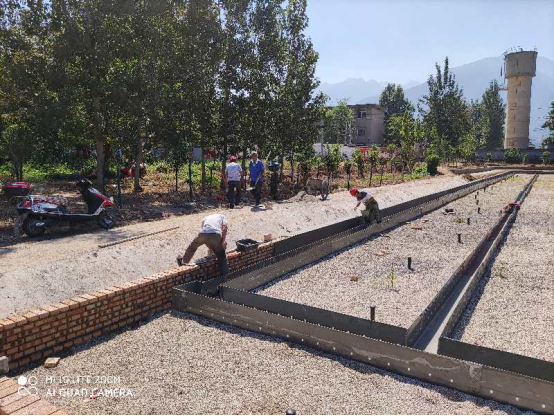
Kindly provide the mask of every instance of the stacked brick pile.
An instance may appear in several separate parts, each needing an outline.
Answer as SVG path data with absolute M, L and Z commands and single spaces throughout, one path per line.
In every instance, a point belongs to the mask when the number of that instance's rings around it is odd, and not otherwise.
M 58 303 L 44 306 L 24 313 L 11 315 L 0 321 L 0 356 L 8 356 L 10 371 L 31 362 L 37 362 L 60 351 L 145 318 L 159 311 L 171 308 L 171 292 L 173 287 L 194 280 L 211 278 L 217 275 L 218 267 L 215 260 L 195 266 L 179 267 L 148 277 L 135 280 L 72 298 L 62 300 Z M 273 253 L 273 243 L 262 244 L 255 250 L 244 253 L 232 252 L 227 255 L 231 272 L 271 257 Z

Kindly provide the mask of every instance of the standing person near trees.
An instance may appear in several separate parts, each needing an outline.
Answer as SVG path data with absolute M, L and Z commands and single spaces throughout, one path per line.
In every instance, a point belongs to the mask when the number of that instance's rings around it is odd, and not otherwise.
M 259 161 L 257 152 L 251 152 L 251 160 L 249 164 L 250 182 L 252 188 L 251 192 L 255 199 L 255 205 L 256 207 L 260 205 L 261 197 L 261 190 L 264 178 L 265 168 L 263 163 L 260 159 Z
M 237 157 L 233 155 L 229 159 L 230 163 L 226 166 L 225 173 L 225 179 L 227 183 L 228 187 L 228 191 L 227 196 L 229 203 L 229 208 L 233 209 L 235 205 L 239 205 L 240 203 L 241 184 L 242 174 L 242 169 L 237 162 Z

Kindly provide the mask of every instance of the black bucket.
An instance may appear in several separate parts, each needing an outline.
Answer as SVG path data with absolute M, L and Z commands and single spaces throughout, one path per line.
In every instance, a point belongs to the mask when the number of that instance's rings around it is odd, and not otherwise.
M 236 242 L 238 252 L 239 251 L 244 251 L 256 249 L 258 247 L 260 243 L 252 239 L 241 239 Z

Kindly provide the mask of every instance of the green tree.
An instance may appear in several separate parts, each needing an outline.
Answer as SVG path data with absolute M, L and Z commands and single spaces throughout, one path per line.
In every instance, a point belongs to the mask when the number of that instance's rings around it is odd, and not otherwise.
M 484 147 L 488 150 L 494 150 L 502 147 L 504 135 L 505 111 L 505 105 L 501 99 L 499 86 L 496 80 L 493 80 L 482 96 L 482 122 L 483 126 L 481 131 L 484 137 Z
M 395 115 L 407 113 L 413 115 L 415 109 L 413 105 L 404 95 L 404 91 L 401 85 L 393 84 L 389 83 L 381 93 L 380 95 L 379 104 L 384 110 L 384 136 L 386 140 L 394 139 L 389 136 L 388 124 L 391 117 Z
M 462 139 L 458 148 L 459 153 L 466 162 L 474 161 L 476 153 L 477 147 L 477 140 L 474 134 L 468 132 Z
M 434 136 L 436 149 L 440 154 L 445 155 L 449 152 L 448 148 L 456 148 L 460 140 L 470 127 L 469 112 L 467 109 L 467 105 L 463 97 L 463 92 L 456 82 L 454 74 L 450 72 L 448 58 L 446 56 L 443 69 L 436 63 L 436 75 L 428 78 L 428 85 L 429 91 L 428 95 L 423 96 L 418 105 L 419 111 L 423 116 L 425 126 L 428 138 Z M 431 134 L 434 129 L 435 133 Z
M 348 107 L 347 100 L 340 100 L 338 104 L 331 109 L 328 109 L 325 113 L 324 139 L 326 143 L 337 143 L 346 145 L 350 143 L 353 135 L 354 111 Z
M 543 122 L 542 128 L 550 130 L 549 131 L 549 136 L 543 140 L 542 145 L 543 147 L 547 145 L 548 144 L 554 144 L 554 100 L 551 104 L 551 107 L 549 112 L 544 123 Z
M 353 161 L 356 165 L 358 173 L 358 177 L 360 178 L 364 178 L 365 164 L 365 162 L 363 154 L 359 149 L 356 149 L 353 153 L 352 157 Z

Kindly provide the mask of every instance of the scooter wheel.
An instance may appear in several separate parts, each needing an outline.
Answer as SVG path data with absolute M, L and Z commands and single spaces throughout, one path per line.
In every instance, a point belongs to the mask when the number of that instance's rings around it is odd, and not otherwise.
M 107 212 L 103 211 L 99 214 L 98 218 L 98 222 L 101 227 L 105 229 L 109 229 L 111 228 L 115 225 L 115 221 L 113 217 Z
M 40 221 L 38 219 L 34 218 L 26 218 L 22 225 L 22 228 L 24 232 L 27 236 L 33 237 L 37 237 L 42 236 L 45 232 L 45 228 L 46 227 L 37 225 Z

